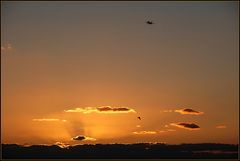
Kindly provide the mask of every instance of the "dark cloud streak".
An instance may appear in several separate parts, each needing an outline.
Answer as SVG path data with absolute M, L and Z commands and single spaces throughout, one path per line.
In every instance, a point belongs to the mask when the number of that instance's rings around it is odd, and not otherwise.
M 199 130 L 200 129 L 200 125 L 199 127 L 198 125 L 194 123 L 189 123 L 182 122 L 178 123 L 171 123 L 172 126 L 177 126 L 175 127 L 183 128 L 189 130 Z

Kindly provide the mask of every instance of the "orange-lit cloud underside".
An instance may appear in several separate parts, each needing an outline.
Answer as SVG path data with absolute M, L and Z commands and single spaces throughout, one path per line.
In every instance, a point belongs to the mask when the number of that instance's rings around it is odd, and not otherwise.
M 175 112 L 185 115 L 201 115 L 204 113 L 199 111 L 198 111 L 188 108 L 183 109 L 175 110 Z
M 133 109 L 126 107 L 115 107 L 107 106 L 104 106 L 100 107 L 93 107 L 77 108 L 73 109 L 65 110 L 65 112 L 76 112 L 85 114 L 92 113 L 102 113 L 107 114 L 122 113 L 135 113 L 137 112 Z

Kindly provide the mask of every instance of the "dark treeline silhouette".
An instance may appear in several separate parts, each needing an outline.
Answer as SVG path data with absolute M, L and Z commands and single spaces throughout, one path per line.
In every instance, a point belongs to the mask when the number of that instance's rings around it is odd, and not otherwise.
M 238 145 L 224 144 L 214 144 L 210 143 L 196 144 L 188 144 L 170 145 L 159 143 L 155 144 L 145 143 L 139 143 L 137 144 L 89 144 L 70 146 L 66 148 L 62 148 L 56 145 L 47 146 L 45 145 L 41 145 L 23 146 L 15 144 L 2 144 L 2 155 L 4 159 L 25 159 L 29 158 L 34 159 L 58 159 L 62 158 L 83 159 L 81 158 L 88 159 L 141 159 L 174 159 L 178 158 L 205 159 L 238 159 Z

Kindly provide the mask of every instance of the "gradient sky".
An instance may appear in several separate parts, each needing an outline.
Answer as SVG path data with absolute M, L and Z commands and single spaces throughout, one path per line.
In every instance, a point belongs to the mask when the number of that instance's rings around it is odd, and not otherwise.
M 238 143 L 239 95 L 239 41 L 238 2 L 2 2 L 1 51 L 1 107 L 2 143 L 37 144 L 53 144 L 57 142 L 62 142 L 68 144 L 101 143 L 165 142 L 170 144 L 211 142 L 216 143 Z M 102 113 L 95 109 L 104 106 L 111 106 L 113 113 Z M 119 106 L 134 110 L 134 112 L 117 113 Z M 201 128 L 182 128 L 183 123 L 194 124 Z M 74 140 L 70 139 L 79 135 L 85 136 L 85 140 Z M 156 24 L 152 25 L 146 24 L 146 20 L 152 20 Z M 183 109 L 191 109 L 197 112 L 183 112 Z M 83 114 L 84 110 L 93 112 Z M 76 112 L 67 112 L 69 109 Z

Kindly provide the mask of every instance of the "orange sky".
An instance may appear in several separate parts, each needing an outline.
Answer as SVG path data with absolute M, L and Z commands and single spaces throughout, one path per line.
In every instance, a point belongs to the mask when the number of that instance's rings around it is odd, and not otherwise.
M 238 143 L 239 84 L 238 8 L 236 2 L 100 2 L 2 2 L 1 59 L 1 107 L 2 143 L 37 144 L 53 144 L 57 142 L 62 142 L 68 144 L 105 143 L 165 142 L 170 144 L 211 142 L 216 143 Z M 155 25 L 148 25 L 144 22 L 150 19 L 154 21 Z

